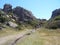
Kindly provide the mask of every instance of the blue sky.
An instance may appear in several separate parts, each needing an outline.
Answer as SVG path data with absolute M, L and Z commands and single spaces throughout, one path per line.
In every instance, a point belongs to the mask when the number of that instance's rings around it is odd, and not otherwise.
M 44 18 L 45 19 L 49 19 L 51 16 L 53 10 L 60 8 L 60 0 L 1 0 L 0 3 L 0 8 L 3 8 L 3 6 L 5 3 L 10 4 L 14 7 L 13 8 L 17 6 L 19 6 L 23 7 L 28 10 L 32 11 L 32 13 L 33 13 L 35 17 L 42 19 Z

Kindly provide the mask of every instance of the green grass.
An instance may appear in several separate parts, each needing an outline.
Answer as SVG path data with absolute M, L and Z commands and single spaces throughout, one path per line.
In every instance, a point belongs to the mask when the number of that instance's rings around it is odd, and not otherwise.
M 43 41 L 42 43 L 43 39 L 38 38 L 40 37 L 36 38 L 38 37 L 34 34 L 29 36 L 28 36 L 24 38 L 20 41 L 18 41 L 17 45 L 41 45 L 39 44 L 43 45 Z M 39 41 L 39 39 L 40 39 L 40 40 Z
M 16 45 L 60 45 L 60 29 L 52 30 L 51 28 L 51 30 L 43 28 L 40 28 L 39 30 L 30 35 L 23 38 L 16 43 Z

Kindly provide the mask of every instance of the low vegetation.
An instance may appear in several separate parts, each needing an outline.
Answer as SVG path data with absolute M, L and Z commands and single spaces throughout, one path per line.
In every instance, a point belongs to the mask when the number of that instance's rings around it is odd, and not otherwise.
M 60 36 L 60 30 L 59 29 L 53 30 L 51 28 L 51 30 L 43 28 L 40 28 L 39 30 L 35 32 L 28 36 L 24 37 L 24 38 L 19 40 L 16 44 L 17 45 L 60 45 L 60 38 L 59 40 Z
M 60 28 L 60 16 L 56 16 L 55 18 L 51 19 L 47 22 L 45 26 L 47 27 L 45 28 L 54 29 Z

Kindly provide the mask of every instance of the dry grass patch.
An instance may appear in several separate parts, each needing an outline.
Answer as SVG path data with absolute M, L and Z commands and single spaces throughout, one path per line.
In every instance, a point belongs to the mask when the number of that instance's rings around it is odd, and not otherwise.
M 35 32 L 30 35 L 25 37 L 18 41 L 16 45 L 60 45 L 60 29 L 52 30 L 53 29 L 49 30 L 51 29 L 40 28 L 39 30 Z

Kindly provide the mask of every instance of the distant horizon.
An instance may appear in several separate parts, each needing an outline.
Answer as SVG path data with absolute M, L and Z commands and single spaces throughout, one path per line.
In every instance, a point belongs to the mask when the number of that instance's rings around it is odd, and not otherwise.
M 56 9 L 60 8 L 60 0 L 17 0 L 19 1 L 15 0 L 1 0 L 0 3 L 0 8 L 3 8 L 3 5 L 6 4 L 11 4 L 13 8 L 17 6 L 23 7 L 24 8 L 32 12 L 35 17 L 39 19 L 48 19 L 46 20 L 50 19 L 51 15 L 52 15 L 52 11 Z

